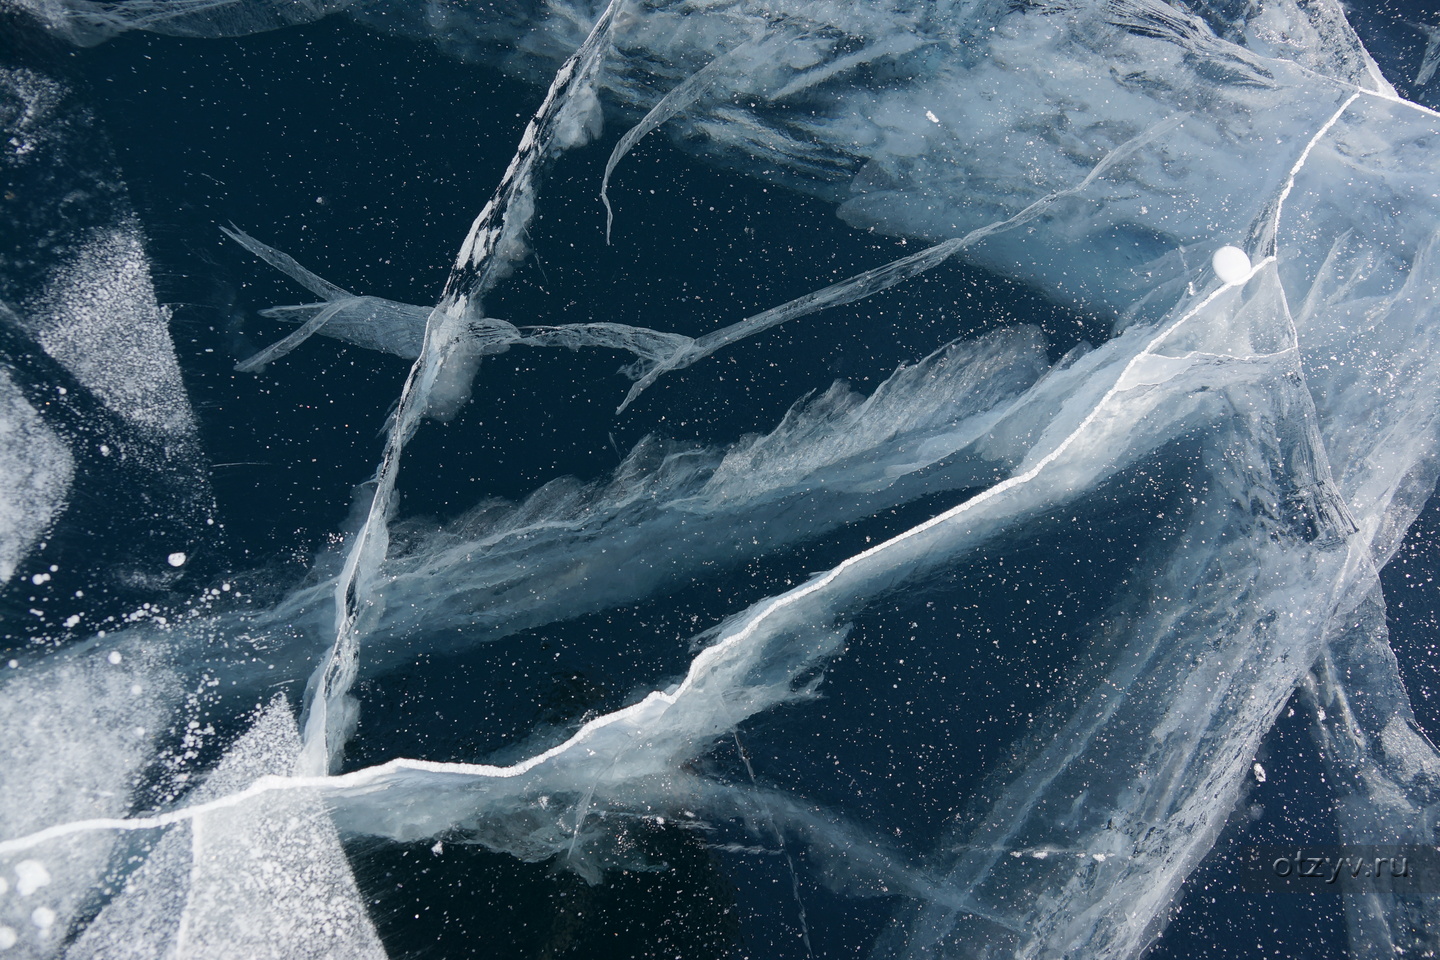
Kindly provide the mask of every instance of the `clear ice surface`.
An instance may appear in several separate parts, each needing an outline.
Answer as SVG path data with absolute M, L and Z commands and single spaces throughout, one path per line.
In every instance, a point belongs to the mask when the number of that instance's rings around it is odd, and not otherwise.
M 1291 702 L 1308 711 L 1343 842 L 1435 847 L 1440 757 L 1415 718 L 1388 635 L 1380 575 L 1435 488 L 1440 405 L 1440 114 L 1397 91 L 1333 2 L 782 2 L 520 4 L 503 12 L 441 4 L 30 0 L 8 15 L 26 30 L 83 46 L 132 29 L 204 38 L 315 20 L 335 10 L 544 86 L 503 178 L 463 239 L 438 303 L 422 307 L 344 290 L 235 226 L 229 237 L 320 299 L 265 312 L 297 329 L 239 366 L 258 375 L 319 333 L 411 362 L 348 524 L 310 578 L 251 608 L 225 607 L 229 570 L 185 613 L 148 603 L 106 630 L 58 641 L 9 629 L 0 706 L 0 948 L 35 957 L 385 956 L 378 926 L 341 840 L 475 845 L 526 862 L 550 861 L 593 884 L 665 866 L 633 840 L 637 823 L 705 836 L 708 854 L 740 875 L 755 856 L 781 863 L 799 931 L 775 955 L 840 951 L 806 897 L 877 898 L 884 917 L 842 950 L 880 957 L 1137 958 L 1155 943 L 1246 793 L 1261 744 Z M 18 61 L 0 66 L 8 173 L 28 189 L 1 262 L 0 569 L 7 618 L 26 616 L 20 595 L 50 575 L 30 559 L 69 529 L 135 549 L 94 555 L 94 579 L 160 595 L 213 520 L 192 412 L 152 280 L 143 230 L 115 173 L 82 151 L 98 127 L 66 83 Z M 486 399 L 480 362 L 553 346 L 629 354 L 627 406 L 661 375 L 732 355 L 783 363 L 775 326 L 866 303 L 954 258 L 1110 318 L 1109 336 L 1053 357 L 1035 326 L 971 329 L 863 391 L 844 383 L 801 398 L 767 431 L 703 445 L 647 436 L 602 479 L 554 478 L 517 502 L 483 501 L 438 522 L 402 511 L 411 440 Z M 485 313 L 501 286 L 519 282 L 559 156 L 604 138 L 607 120 L 629 124 L 593 172 L 610 233 L 626 230 L 625 155 L 661 130 L 706 160 L 830 202 L 848 225 L 920 244 L 918 250 L 692 337 L 665 323 L 537 323 Z M 348 764 L 374 693 L 424 657 L 472 657 L 500 642 L 541 664 L 545 629 L 629 609 L 654 620 L 631 688 L 569 723 L 538 724 L 464 760 L 402 755 Z M 1002 725 L 967 708 L 974 691 L 875 681 L 881 661 L 975 663 L 1041 637 L 1069 644 L 1046 691 Z M 1350 955 L 1424 957 L 1440 949 L 1440 897 L 1379 883 L 1343 894 Z M 871 739 L 902 730 L 916 690 L 933 699 L 926 715 L 1001 741 L 982 755 L 942 756 L 921 736 L 889 743 L 892 784 L 853 789 Z M 683 590 L 726 573 L 825 556 L 703 622 L 684 619 Z M 96 489 L 122 482 L 140 499 L 115 522 L 91 520 Z M 1215 276 L 1210 256 L 1228 245 L 1247 254 L 1249 273 Z M 1411 96 L 1431 80 L 1435 27 L 1419 28 L 1428 41 Z M 100 199 L 77 215 L 66 176 Z M 476 709 L 464 720 L 478 731 L 511 722 Z M 965 613 L 926 621 L 936 603 Z

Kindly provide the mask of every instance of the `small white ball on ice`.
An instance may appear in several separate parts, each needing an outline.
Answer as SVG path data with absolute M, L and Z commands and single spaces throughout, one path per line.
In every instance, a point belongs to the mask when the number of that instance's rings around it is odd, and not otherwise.
M 1240 248 L 1227 244 L 1214 252 L 1212 259 L 1212 265 L 1215 273 L 1223 283 L 1230 285 L 1242 283 L 1250 276 L 1252 266 L 1248 255 Z

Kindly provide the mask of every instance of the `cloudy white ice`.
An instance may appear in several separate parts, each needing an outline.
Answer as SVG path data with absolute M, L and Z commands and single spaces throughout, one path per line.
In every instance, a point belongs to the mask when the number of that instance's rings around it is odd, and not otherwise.
M 0 948 L 35 957 L 384 956 L 340 838 L 469 843 L 606 882 L 618 871 L 663 869 L 624 835 L 637 818 L 707 825 L 720 863 L 762 838 L 794 880 L 882 903 L 889 920 L 848 952 L 880 956 L 1136 958 L 1155 942 L 1247 790 L 1260 745 L 1290 702 L 1310 708 L 1344 842 L 1435 846 L 1440 757 L 1415 720 L 1388 638 L 1380 574 L 1435 488 L 1440 430 L 1440 115 L 1422 102 L 1434 71 L 1435 25 L 1420 25 L 1421 60 L 1382 71 L 1332 0 L 836 3 L 808 0 L 519 4 L 502 12 L 444 4 L 26 0 L 10 16 L 79 49 L 133 28 L 202 38 L 270 29 L 338 13 L 494 65 L 537 84 L 513 161 L 457 250 L 449 281 L 434 306 L 341 289 L 264 242 L 265 224 L 225 226 L 231 238 L 319 299 L 268 313 L 300 324 L 294 335 L 240 365 L 258 375 L 289 351 L 333 349 L 315 333 L 411 360 L 351 522 L 316 575 L 259 609 L 227 607 L 228 572 L 182 609 L 159 601 L 213 521 L 192 414 L 146 260 L 144 227 L 113 184 L 81 215 L 29 167 L 96 134 L 67 83 L 20 61 L 1 67 L 7 169 L 34 187 L 16 221 L 50 238 L 29 261 L 6 253 L 0 402 L 0 569 L 15 617 L 50 571 L 34 563 L 47 537 L 84 518 L 83 484 L 126 483 L 155 550 L 93 557 L 95 570 L 157 600 L 94 636 L 13 641 L 0 684 Z M 954 258 L 1109 318 L 1108 336 L 1054 357 L 1034 325 L 992 326 L 920 354 L 872 389 L 841 383 L 795 403 L 768 431 L 705 448 L 649 436 L 601 480 L 553 479 L 516 503 L 485 502 L 439 523 L 403 513 L 407 444 L 485 397 L 478 366 L 557 346 L 633 357 L 617 417 L 648 387 L 785 324 L 825 324 L 827 308 L 868 301 Z M 593 184 L 624 229 L 626 154 L 644 136 L 667 136 L 708 161 L 827 201 L 846 225 L 906 239 L 917 251 L 747 317 L 725 315 L 698 338 L 668 330 L 665 316 L 573 325 L 486 314 L 486 304 L 525 261 L 554 160 L 597 139 L 613 153 Z M 730 602 L 722 619 L 634 641 L 669 651 L 633 692 L 575 724 L 533 729 L 470 763 L 406 755 L 358 768 L 344 760 L 371 691 L 419 655 L 453 655 L 590 614 L 666 599 L 697 579 L 792 553 L 885 512 L 908 519 L 763 596 Z M 1091 610 L 1068 624 L 1065 672 L 977 769 L 899 742 L 901 779 L 919 785 L 914 816 L 845 799 L 843 756 L 875 715 L 902 709 L 845 667 L 881 637 L 901 664 L 947 646 L 976 661 L 993 655 L 988 631 L 1023 615 L 974 587 L 1006 564 L 1037 603 Z M 1440 893 L 1379 885 L 1344 895 L 1350 955 L 1421 957 L 1440 949 Z M 875 627 L 895 610 L 987 597 L 944 635 Z M 1060 548 L 1080 531 L 1111 559 L 1103 576 Z M 795 773 L 757 778 L 749 759 L 769 750 Z M 927 714 L 982 727 L 960 698 Z M 795 955 L 815 949 L 801 897 Z M 244 733 L 217 738 L 207 710 Z

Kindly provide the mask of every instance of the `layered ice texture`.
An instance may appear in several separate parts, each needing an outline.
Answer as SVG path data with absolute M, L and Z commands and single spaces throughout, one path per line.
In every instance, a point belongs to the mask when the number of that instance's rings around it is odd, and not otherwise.
M 637 823 L 703 836 L 717 863 L 734 867 L 760 846 L 783 862 L 798 899 L 798 933 L 774 952 L 801 955 L 829 942 L 804 911 L 802 884 L 882 900 L 889 919 L 833 950 L 883 957 L 1136 958 L 1154 942 L 1244 794 L 1257 751 L 1288 702 L 1307 703 L 1345 842 L 1435 846 L 1440 757 L 1415 719 L 1388 640 L 1380 574 L 1435 487 L 1439 393 L 1440 115 L 1396 92 L 1333 3 L 1098 3 L 610 2 L 474 10 L 446 4 L 349 4 L 352 16 L 538 80 L 546 89 L 499 186 L 464 238 L 439 303 L 419 307 L 341 288 L 237 227 L 230 237 L 314 293 L 318 302 L 270 311 L 297 331 L 240 366 L 258 372 L 317 333 L 411 359 L 376 465 L 327 573 L 259 610 L 163 617 L 66 644 L 16 643 L 0 697 L 0 945 L 28 956 L 381 956 L 384 951 L 339 838 L 474 844 L 527 861 L 552 861 L 602 885 L 620 871 L 665 869 L 633 839 Z M 1038 329 L 1013 325 L 939 344 L 866 392 L 844 384 L 802 399 L 770 430 L 706 448 L 649 437 L 602 480 L 554 479 L 518 502 L 484 502 L 440 524 L 401 515 L 402 465 L 411 439 L 483 395 L 471 384 L 481 359 L 558 346 L 631 353 L 631 394 L 780 324 L 872 298 L 955 257 L 1112 318 L 1105 340 L 1053 357 Z M 623 230 L 625 153 L 661 129 L 699 156 L 830 201 L 847 224 L 921 242 L 918 251 L 693 338 L 652 325 L 530 323 L 487 316 L 485 302 L 528 256 L 528 235 L 556 155 L 601 137 L 606 117 L 629 126 L 595 183 Z M 172 531 L 201 529 L 207 493 L 193 476 L 193 424 L 149 279 L 142 229 L 112 189 L 104 224 L 82 224 L 38 183 L 30 226 L 80 237 L 4 261 L 6 370 L 0 370 L 1 577 L 30 576 L 42 538 L 74 521 L 73 491 L 118 435 L 136 452 L 119 475 L 147 491 Z M 517 731 L 461 762 L 418 755 L 345 765 L 368 695 L 418 657 L 464 657 L 504 640 L 541 662 L 544 628 L 642 605 L 662 627 L 627 640 L 656 670 L 575 722 Z M 202 35 L 270 28 L 305 11 L 239 2 L 45 3 L 32 4 L 34 21 L 74 43 L 133 28 Z M 1440 948 L 1435 891 L 1379 885 L 1344 895 L 1351 955 L 1422 957 Z M 91 134 L 53 111 L 69 95 L 58 80 L 6 67 L 7 164 L 24 171 L 29 150 Z M 663 613 L 688 586 L 722 573 L 814 555 L 830 558 L 680 636 Z M 939 666 L 962 675 L 1041 643 L 1054 660 L 1007 709 L 945 681 Z M 206 709 L 239 732 L 222 749 L 206 733 Z M 270 687 L 308 677 L 300 702 L 271 698 Z M 476 710 L 475 730 L 512 723 Z

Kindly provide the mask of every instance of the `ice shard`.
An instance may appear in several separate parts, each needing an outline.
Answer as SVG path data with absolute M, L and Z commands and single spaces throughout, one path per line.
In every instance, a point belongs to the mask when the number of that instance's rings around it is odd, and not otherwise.
M 164 837 L 126 884 L 124 892 L 103 909 L 67 955 L 83 957 L 118 956 L 303 957 L 340 956 L 368 958 L 385 956 L 364 908 L 332 824 L 312 800 L 281 795 L 268 802 L 192 819 Z M 298 730 L 283 697 L 275 699 L 230 750 L 194 796 L 197 802 L 244 790 L 260 776 L 286 773 L 300 747 Z
M 157 301 L 145 237 L 101 128 L 76 83 L 57 66 L 55 50 L 24 49 L 0 70 L 0 112 L 8 143 L 1 159 L 7 182 L 5 226 L 0 244 L 0 334 L 5 362 L 0 374 L 7 442 L 0 482 L 6 492 L 0 516 L 0 581 L 24 580 L 29 590 L 22 604 L 14 592 L 2 602 L 11 635 L 24 635 L 26 620 L 40 633 L 64 628 L 66 593 L 79 588 L 134 597 L 151 595 L 158 584 L 177 578 L 164 559 L 177 550 L 195 553 L 213 516 L 198 434 L 167 325 L 169 311 Z M 8 40 L 23 47 L 21 33 Z
M 481 930 L 469 947 L 490 955 L 624 954 L 1123 959 L 1172 948 L 1209 908 L 1191 889 L 1221 837 L 1244 843 L 1261 751 L 1307 750 L 1283 738 L 1287 705 L 1304 712 L 1322 769 L 1303 795 L 1325 813 L 1279 823 L 1287 842 L 1434 850 L 1440 756 L 1406 682 L 1380 575 L 1433 495 L 1440 424 L 1440 119 L 1388 80 L 1415 65 L 1390 49 L 1367 50 L 1337 3 L 522 3 L 503 10 L 382 1 L 281 8 L 266 2 L 27 3 L 8 14 L 26 41 L 6 47 L 8 166 L 23 177 L 4 211 L 32 238 L 5 246 L 0 435 L 7 665 L 0 673 L 0 945 L 31 956 L 378 956 L 455 950 L 446 928 Z M 56 44 L 137 32 L 237 35 L 346 11 L 308 28 L 337 44 L 358 44 L 359 24 L 532 83 L 524 107 L 503 104 L 498 184 L 468 230 L 440 240 L 451 262 L 431 308 L 325 279 L 294 256 L 228 226 L 225 232 L 319 300 L 262 313 L 295 324 L 271 348 L 241 352 L 238 378 L 166 334 L 141 217 L 88 153 L 99 126 L 72 103 L 77 87 L 36 71 Z M 330 415 L 297 397 L 292 414 L 329 426 L 369 416 L 382 435 L 343 520 L 303 574 L 231 553 L 208 529 L 197 429 L 228 421 L 184 390 L 299 391 L 311 380 L 353 384 Z M 630 252 L 651 193 L 632 186 L 647 149 L 745 175 L 766 214 L 781 188 L 839 215 L 821 251 L 801 253 L 782 215 L 743 224 L 803 263 L 858 237 L 859 262 L 817 268 L 805 286 L 731 292 L 733 304 L 690 294 L 700 279 Z M 1345 930 L 1331 952 L 1422 958 L 1440 925 L 1431 877 L 1342 889 Z M 543 416 L 513 440 L 533 450 L 565 420 L 571 393 L 605 414 L 606 431 L 558 473 L 496 450 L 492 422 L 527 395 Z M 670 307 L 575 314 L 533 257 L 598 288 L 626 256 L 625 283 L 666 289 Z M 878 356 L 888 340 L 925 344 L 847 384 L 803 380 L 823 337 L 857 335 Z M 712 922 L 701 947 L 620 931 L 612 917 L 660 917 L 655 930 L 703 913 Z M 581 381 L 619 353 L 630 394 Z M 80 159 L 60 168 L 100 205 L 33 164 L 37 152 Z M 1017 283 L 1074 312 L 1059 322 L 1015 292 Z M 50 545 L 97 544 L 68 573 Z M 724 217 L 690 185 L 672 185 L 697 211 Z M 907 324 L 938 298 L 945 323 Z M 709 435 L 678 436 L 709 405 Z

